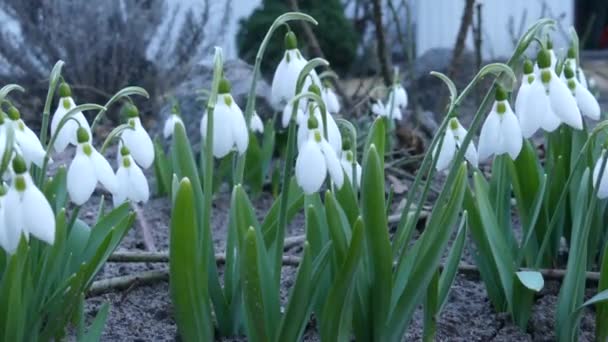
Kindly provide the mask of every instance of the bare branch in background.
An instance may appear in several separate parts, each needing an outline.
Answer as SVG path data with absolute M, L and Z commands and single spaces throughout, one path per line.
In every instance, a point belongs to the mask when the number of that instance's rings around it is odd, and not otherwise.
M 386 86 L 392 83 L 391 73 L 389 64 L 384 31 L 383 25 L 383 21 L 382 8 L 381 0 L 373 0 L 373 5 L 374 17 L 377 45 L 377 53 L 382 76 Z

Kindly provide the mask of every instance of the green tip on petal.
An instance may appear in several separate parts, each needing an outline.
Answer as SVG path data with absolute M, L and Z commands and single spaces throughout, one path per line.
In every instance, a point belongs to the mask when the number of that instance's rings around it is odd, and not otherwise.
M 297 38 L 295 34 L 291 31 L 290 31 L 286 33 L 284 41 L 285 45 L 285 49 L 288 50 L 297 49 Z
M 574 77 L 574 72 L 570 66 L 568 65 L 567 64 L 564 70 L 564 74 L 568 80 Z
M 84 143 L 89 141 L 90 139 L 89 133 L 88 132 L 85 128 L 81 127 L 80 126 L 77 130 L 77 142 L 80 143 Z
M 14 172 L 17 174 L 22 174 L 26 172 L 27 172 L 27 168 L 26 163 L 22 156 L 18 154 L 14 157 L 14 158 L 12 163 Z
M 139 115 L 139 111 L 137 107 L 133 104 L 129 102 L 127 104 L 126 102 L 122 109 L 123 114 L 127 117 L 130 118 L 138 117 Z
M 15 121 L 20 119 L 20 114 L 19 110 L 16 107 L 12 106 L 8 109 L 8 116 L 11 120 Z
M 121 157 L 122 156 L 126 156 L 130 154 L 130 150 L 125 146 L 123 145 L 120 150 Z
M 122 162 L 124 168 L 129 168 L 131 164 L 130 159 L 128 158 L 124 158 L 123 157 Z
M 574 48 L 572 47 L 570 47 L 567 52 L 567 58 L 575 59 L 576 57 L 576 52 Z
M 452 118 L 450 121 L 449 126 L 450 124 L 450 129 L 454 130 L 458 129 L 459 125 L 459 123 L 457 119 L 456 118 Z
M 505 101 L 507 98 L 507 92 L 502 86 L 498 85 L 496 90 L 495 97 L 496 101 Z
M 223 78 L 222 78 L 219 83 L 218 92 L 220 94 L 229 94 L 231 91 L 231 84 L 227 79 Z
M 60 97 L 70 97 L 72 94 L 70 86 L 67 83 L 63 82 L 62 82 L 59 87 L 59 93 Z
M 342 142 L 342 150 L 344 151 L 348 151 L 352 148 L 350 138 L 344 138 Z
M 526 59 L 524 62 L 523 68 L 524 74 L 528 75 L 533 73 L 534 68 L 533 65 L 532 61 L 530 59 Z
M 315 84 L 311 84 L 308 89 L 308 91 L 313 93 L 319 96 L 321 96 L 321 91 L 319 87 Z
M 549 68 L 551 65 L 551 56 L 548 50 L 546 49 L 541 49 L 538 54 L 537 59 L 537 63 L 540 69 Z
M 308 129 L 314 129 L 318 128 L 318 122 L 314 115 L 310 115 L 308 119 L 307 125 Z

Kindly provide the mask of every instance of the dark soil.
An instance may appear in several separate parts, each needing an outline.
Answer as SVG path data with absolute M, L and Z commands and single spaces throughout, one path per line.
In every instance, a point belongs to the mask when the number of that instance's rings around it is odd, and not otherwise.
M 439 319 L 437 337 L 437 341 L 554 341 L 554 309 L 560 284 L 548 282 L 537 298 L 532 318 L 528 326 L 527 332 L 523 332 L 511 323 L 508 315 L 494 312 L 483 284 L 474 277 L 458 275 L 450 293 L 448 301 Z M 144 286 L 137 286 L 121 292 L 115 292 L 89 298 L 86 305 L 87 312 L 92 316 L 105 301 L 111 302 L 111 309 L 103 335 L 102 341 L 175 341 L 177 328 L 172 316 L 172 309 L 167 282 L 162 281 L 155 284 Z M 158 250 L 168 250 L 168 225 L 170 214 L 170 202 L 164 198 L 153 198 L 144 207 L 144 218 L 153 230 L 153 236 Z M 213 223 L 213 230 L 216 252 L 222 252 L 224 244 L 229 205 L 229 194 L 221 194 L 214 200 Z M 125 263 L 108 263 L 99 274 L 99 279 L 122 275 L 133 274 L 141 271 L 166 268 L 165 264 Z M 118 249 L 124 251 L 144 251 L 141 234 L 139 227 L 134 227 L 128 234 Z M 580 341 L 593 341 L 594 315 L 590 310 L 586 310 L 582 320 Z M 422 340 L 422 310 L 419 309 L 404 339 L 406 341 Z M 295 268 L 285 267 L 283 274 L 283 292 L 281 296 L 286 297 L 295 275 Z M 288 236 L 303 235 L 303 216 L 297 216 L 289 227 Z M 269 195 L 263 195 L 255 201 L 259 216 L 263 217 L 265 211 L 273 201 Z M 305 341 L 319 341 L 313 321 L 305 333 Z M 92 199 L 89 213 L 84 216 L 92 217 L 99 200 Z M 463 261 L 472 262 L 469 248 L 463 256 Z M 295 248 L 285 254 L 297 254 L 299 249 Z M 247 340 L 242 338 L 235 340 L 242 341 Z

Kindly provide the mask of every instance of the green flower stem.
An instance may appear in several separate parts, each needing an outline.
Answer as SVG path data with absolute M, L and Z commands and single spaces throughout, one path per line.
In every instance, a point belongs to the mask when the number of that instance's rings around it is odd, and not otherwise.
M 40 134 L 40 141 L 43 146 L 45 146 L 47 135 L 49 122 L 50 112 L 52 101 L 57 85 L 61 78 L 61 70 L 65 63 L 61 60 L 57 61 L 52 70 L 49 79 L 49 86 L 43 112 L 42 122 Z
M 112 140 L 118 137 L 122 134 L 122 132 L 128 129 L 129 129 L 133 130 L 133 126 L 132 128 L 129 124 L 122 124 L 113 129 L 108 135 L 106 139 L 104 141 L 100 150 L 101 155 L 102 154 L 106 153 L 105 152 Z
M 147 91 L 143 88 L 135 86 L 129 86 L 131 87 L 126 87 L 120 90 L 110 98 L 106 104 L 104 105 L 104 109 L 100 109 L 96 115 L 93 122 L 91 126 L 91 131 L 93 132 L 107 111 L 110 106 L 122 98 L 127 97 L 127 98 L 131 95 L 139 95 L 149 99 L 149 95 Z
M 278 17 L 273 23 L 267 32 L 263 40 L 257 53 L 253 70 L 252 79 L 244 114 L 247 126 L 248 128 L 250 125 L 251 118 L 255 109 L 256 93 L 256 87 L 258 78 L 260 73 L 261 63 L 263 59 L 266 48 L 274 32 L 280 27 L 290 21 L 301 20 L 317 25 L 318 23 L 314 18 L 306 14 L 297 12 L 288 12 Z M 245 165 L 246 154 L 244 154 L 238 158 L 235 175 L 235 184 L 239 184 L 242 183 Z

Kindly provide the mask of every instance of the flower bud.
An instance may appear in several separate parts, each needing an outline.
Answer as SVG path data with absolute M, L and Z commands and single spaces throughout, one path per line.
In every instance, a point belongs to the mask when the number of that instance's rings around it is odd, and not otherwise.
M 507 99 L 507 93 L 505 89 L 502 86 L 498 85 L 496 89 L 495 96 L 495 100 L 498 101 L 503 101 Z
M 346 137 L 345 137 L 342 142 L 342 150 L 345 151 L 349 151 L 351 148 L 351 143 L 350 138 Z
M 70 97 L 72 94 L 70 86 L 67 83 L 63 82 L 62 82 L 59 87 L 59 93 L 60 97 Z
M 129 149 L 125 146 L 123 145 L 120 150 L 121 157 L 122 156 L 126 156 L 130 154 L 130 153 Z
M 564 74 L 566 78 L 566 79 L 570 79 L 574 77 L 574 72 L 570 66 L 568 65 L 566 65 L 564 70 Z
M 287 32 L 284 39 L 285 49 L 288 50 L 297 49 L 297 39 L 295 33 L 292 32 L 292 31 L 288 31 L 290 32 Z
M 231 91 L 231 84 L 227 79 L 223 78 L 222 78 L 219 83 L 218 90 L 218 94 L 229 94 Z
M 450 129 L 455 130 L 457 130 L 459 126 L 458 120 L 456 118 L 452 118 L 449 123 L 450 127 Z
M 314 115 L 310 115 L 308 119 L 307 126 L 309 130 L 315 129 L 318 128 L 318 122 Z
M 129 102 L 126 102 L 122 109 L 122 114 L 126 116 L 128 118 L 132 118 L 137 117 L 139 116 L 139 112 L 137 107 L 133 104 Z
M 321 96 L 321 91 L 319 87 L 315 84 L 311 84 L 308 89 L 308 91 L 313 93 L 319 96 Z
M 567 58 L 575 59 L 576 57 L 576 52 L 574 48 L 572 47 L 570 47 L 567 52 Z
M 16 107 L 12 106 L 10 106 L 10 107 L 8 110 L 8 116 L 11 120 L 15 121 L 20 119 L 20 113 Z
M 547 36 L 546 48 L 549 50 L 553 49 L 553 44 L 552 40 L 548 37 Z
M 551 56 L 548 50 L 546 49 L 541 49 L 538 54 L 537 57 L 537 63 L 540 69 L 549 68 L 551 65 Z
M 533 65 L 532 61 L 530 59 L 526 59 L 524 62 L 523 69 L 524 74 L 528 75 L 533 73 L 534 68 Z
M 81 127 L 80 126 L 77 130 L 77 141 L 79 144 L 88 142 L 90 139 L 90 137 L 88 132 L 85 128 Z
M 24 173 L 27 172 L 27 168 L 26 163 L 22 156 L 18 154 L 13 158 L 12 164 L 14 172 L 19 175 Z

